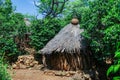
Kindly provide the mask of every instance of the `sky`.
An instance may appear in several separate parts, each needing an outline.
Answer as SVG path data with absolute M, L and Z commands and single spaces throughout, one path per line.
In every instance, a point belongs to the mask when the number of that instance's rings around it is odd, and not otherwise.
M 15 12 L 18 12 L 23 14 L 27 14 L 35 16 L 38 16 L 38 19 L 39 18 L 43 18 L 43 16 L 39 14 L 39 16 L 38 14 L 37 8 L 34 4 L 34 1 L 36 1 L 36 4 L 40 5 L 38 4 L 40 3 L 37 3 L 38 0 L 11 0 L 14 8 L 15 6 L 16 8 Z M 75 0 L 71 0 L 69 1 L 73 1 Z
M 15 6 L 16 8 L 15 12 L 18 12 L 23 14 L 29 14 L 29 15 L 33 15 L 34 16 L 38 15 L 37 8 L 35 7 L 34 2 L 33 2 L 34 0 L 11 0 L 13 4 L 13 6 Z M 39 15 L 38 17 L 41 18 L 43 16 Z M 35 0 L 36 1 L 36 0 Z

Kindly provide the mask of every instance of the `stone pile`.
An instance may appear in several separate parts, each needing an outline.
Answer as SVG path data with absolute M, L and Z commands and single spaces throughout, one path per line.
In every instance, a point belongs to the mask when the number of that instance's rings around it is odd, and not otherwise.
M 39 65 L 38 61 L 36 61 L 33 55 L 21 55 L 23 56 L 19 56 L 17 60 L 12 66 L 13 69 L 31 69 L 29 68 L 36 69 L 40 69 L 41 65 Z

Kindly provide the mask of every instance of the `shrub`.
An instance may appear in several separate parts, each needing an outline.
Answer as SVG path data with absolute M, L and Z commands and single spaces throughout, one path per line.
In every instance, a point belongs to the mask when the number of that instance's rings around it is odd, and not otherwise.
M 119 17 L 120 12 L 120 8 L 119 3 L 120 5 L 120 0 L 92 0 L 94 1 L 90 1 L 89 6 L 89 11 L 82 15 L 82 19 L 81 20 L 82 26 L 85 30 L 84 36 L 87 38 L 90 44 L 91 49 L 94 54 L 95 58 L 99 60 L 105 60 L 106 57 L 113 57 L 113 53 L 115 52 L 115 45 L 117 44 L 116 42 L 120 41 L 120 24 L 119 26 L 120 20 L 120 15 Z M 110 6 L 113 5 L 115 6 Z
M 108 70 L 107 70 L 107 76 L 110 77 L 112 80 L 120 80 L 120 42 L 118 43 L 118 45 L 117 45 L 117 50 L 116 51 L 114 57 L 115 60 L 114 60 L 114 65 L 112 65 L 108 68 Z M 112 75 L 112 76 L 111 75 Z M 110 76 L 111 76 L 111 77 Z
M 11 79 L 10 75 L 7 70 L 7 64 L 4 64 L 3 62 L 3 58 L 0 58 L 0 80 L 11 80 Z

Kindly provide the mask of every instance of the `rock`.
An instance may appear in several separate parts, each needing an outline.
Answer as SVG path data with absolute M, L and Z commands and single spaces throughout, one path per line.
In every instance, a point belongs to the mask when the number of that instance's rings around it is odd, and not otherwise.
M 34 66 L 35 65 L 38 65 L 38 61 L 33 61 Z
M 22 69 L 26 69 L 26 65 L 20 64 L 19 63 L 19 67 Z
M 43 74 L 50 75 L 55 75 L 55 72 L 53 71 L 48 70 L 43 72 L 45 73 Z
M 41 65 L 34 65 L 33 68 L 34 69 L 40 70 L 43 66 Z
M 38 61 L 36 61 L 33 55 L 21 55 L 23 56 L 19 56 L 17 60 L 17 62 L 14 62 L 16 63 L 12 65 L 13 69 L 24 69 L 31 68 L 40 69 L 40 65 L 39 65 Z
M 90 75 L 88 74 L 84 74 L 85 79 L 90 80 L 91 80 Z
M 12 68 L 14 69 L 18 69 L 19 68 L 16 64 L 12 64 Z
M 66 74 L 66 77 L 70 77 L 71 75 L 70 74 Z
M 76 73 L 75 75 L 70 78 L 70 80 L 91 80 L 90 75 L 89 74 L 85 74 L 84 72 L 80 73 Z
M 30 55 L 34 55 L 36 52 L 34 48 L 25 48 L 25 52 L 26 50 Z
M 83 74 L 76 74 L 71 78 L 74 80 L 85 80 L 85 76 L 84 78 Z

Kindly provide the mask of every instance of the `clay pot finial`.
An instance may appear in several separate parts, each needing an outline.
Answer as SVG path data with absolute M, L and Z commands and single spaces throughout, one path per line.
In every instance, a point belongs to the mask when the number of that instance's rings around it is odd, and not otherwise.
M 76 18 L 73 18 L 71 21 L 71 22 L 73 25 L 77 25 L 79 22 L 80 21 Z

